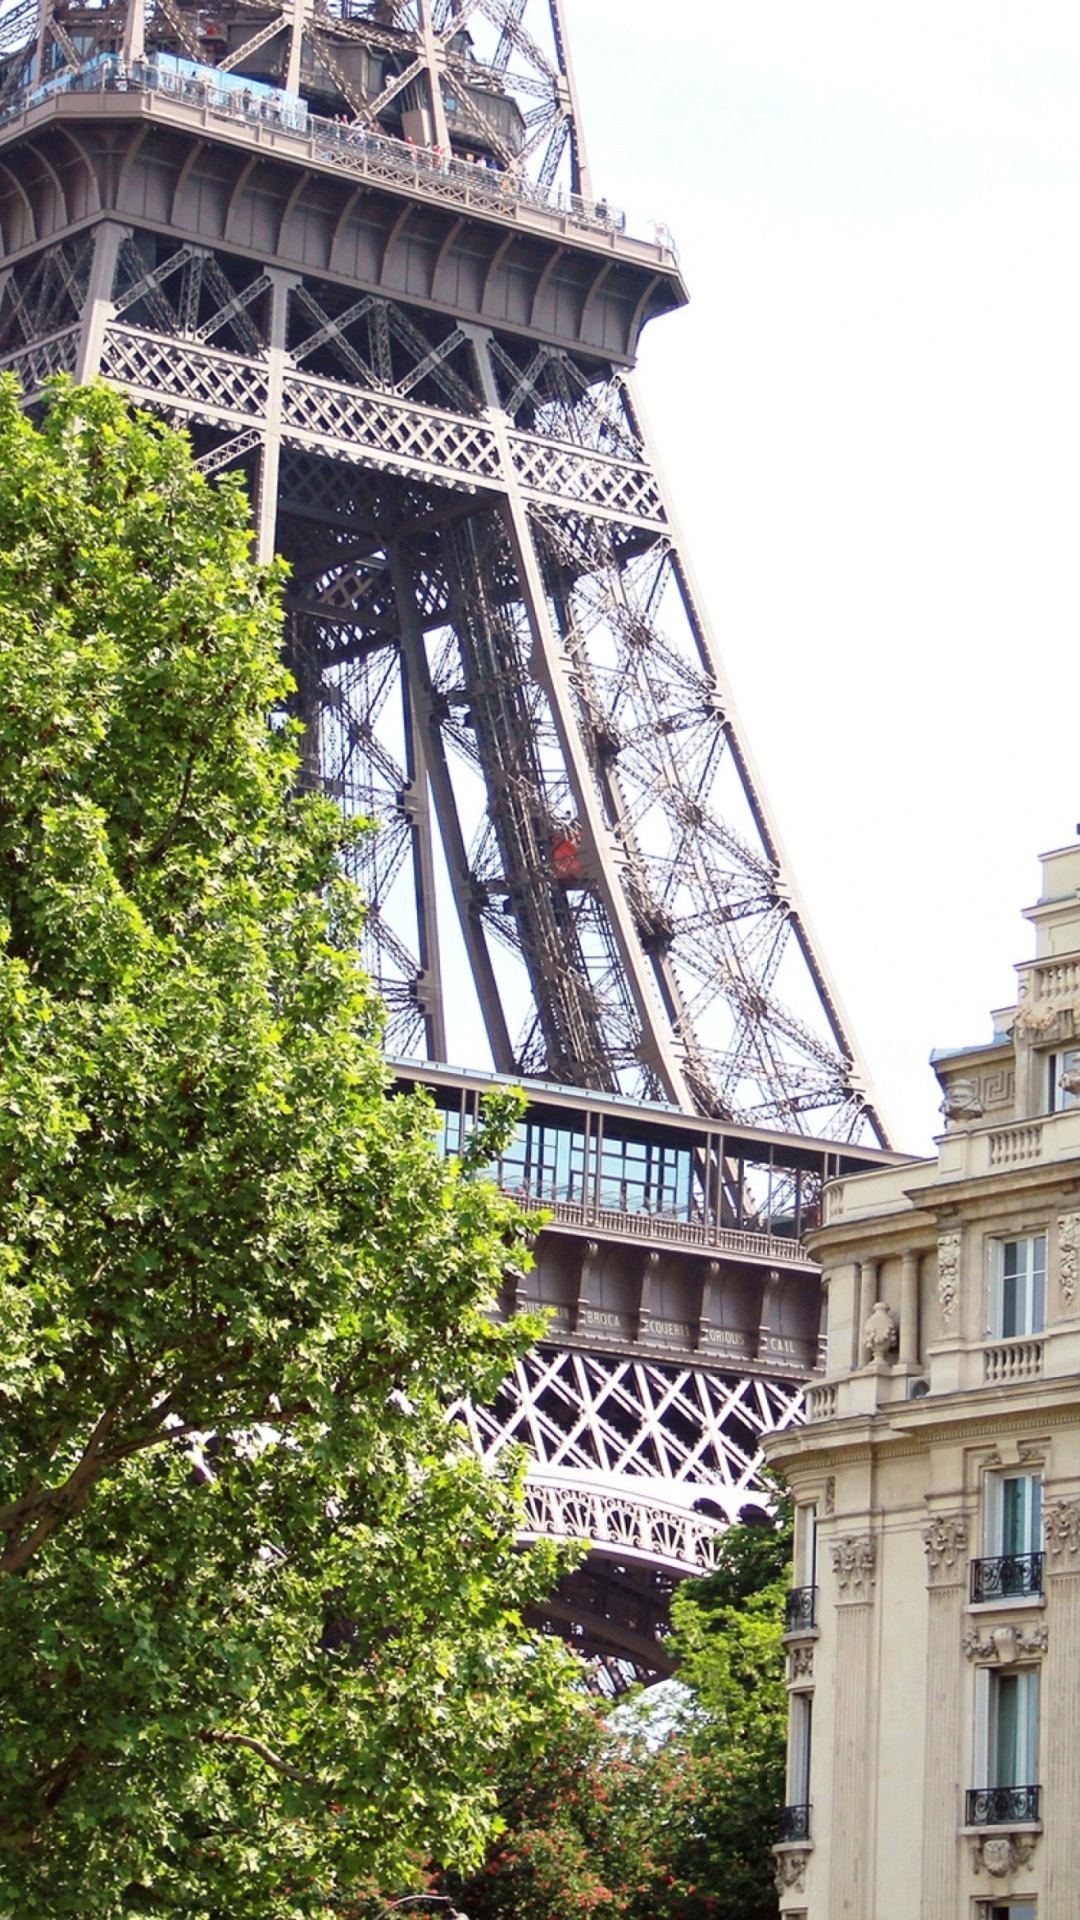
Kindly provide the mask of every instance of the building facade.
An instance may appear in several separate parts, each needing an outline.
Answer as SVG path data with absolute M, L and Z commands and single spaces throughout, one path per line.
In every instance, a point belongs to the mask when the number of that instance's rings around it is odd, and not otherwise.
M 776 1854 L 782 1913 L 797 1920 L 1076 1920 L 1080 1900 L 1080 844 L 1044 856 L 1042 898 L 1025 916 L 1036 926 L 1037 957 L 1020 965 L 1017 1005 L 996 1015 L 990 1044 L 934 1056 L 947 1124 L 936 1157 L 839 1179 L 826 1190 L 825 1222 L 809 1241 L 823 1265 L 828 1294 L 826 1375 L 809 1390 L 807 1425 L 772 1437 L 766 1452 L 788 1481 L 796 1503 L 796 1564 L 785 1635 L 791 1695 L 788 1790 Z

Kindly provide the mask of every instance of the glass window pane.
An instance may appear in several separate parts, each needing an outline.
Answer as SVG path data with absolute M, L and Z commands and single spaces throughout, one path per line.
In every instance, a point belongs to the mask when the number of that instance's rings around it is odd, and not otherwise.
M 996 1675 L 992 1676 L 994 1705 L 991 1752 L 992 1785 L 1002 1787 L 1026 1784 L 1018 1775 L 1020 1723 L 1019 1675 Z
M 1001 1338 L 1014 1338 L 1020 1329 L 1019 1322 L 1020 1301 L 1018 1295 L 1020 1284 L 1017 1275 L 1006 1272 L 1002 1281 Z
M 792 1722 L 793 1740 L 791 1783 L 792 1805 L 807 1805 L 810 1799 L 811 1738 L 812 1728 L 812 1696 L 805 1694 L 795 1694 L 792 1701 Z
M 1036 1784 L 1038 1777 L 1037 1759 L 1038 1729 L 1039 1677 L 1038 1671 L 1029 1671 L 1017 1676 L 1019 1683 L 1019 1694 L 1023 1716 L 1021 1731 L 1021 1750 L 1018 1758 L 1023 1771 L 1023 1778 L 1020 1784 Z
M 1045 1324 L 1046 1237 L 1039 1236 L 1000 1243 L 999 1322 L 995 1337 L 1014 1338 L 1041 1332 Z
M 1002 1533 L 1001 1552 L 1005 1555 L 1017 1555 L 1025 1552 L 1025 1481 L 1019 1478 L 1006 1478 L 1002 1487 Z

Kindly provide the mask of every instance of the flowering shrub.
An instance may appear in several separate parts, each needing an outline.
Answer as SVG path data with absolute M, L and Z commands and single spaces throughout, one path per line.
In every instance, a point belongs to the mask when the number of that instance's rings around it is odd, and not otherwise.
M 783 1801 L 786 1700 L 781 1639 L 790 1547 L 788 1516 L 782 1511 L 773 1527 L 731 1528 L 720 1569 L 707 1580 L 686 1584 L 673 1600 L 673 1645 L 680 1657 L 679 1687 L 665 1690 L 662 1716 L 651 1709 L 649 1694 L 615 1711 L 584 1702 L 575 1722 L 552 1737 L 543 1755 L 510 1771 L 501 1781 L 500 1807 L 505 1829 L 489 1846 L 483 1869 L 468 1881 L 445 1882 L 472 1920 L 572 1920 L 575 1915 L 627 1916 L 627 1920 L 772 1920 L 778 1911 L 770 1849 L 777 1810 Z

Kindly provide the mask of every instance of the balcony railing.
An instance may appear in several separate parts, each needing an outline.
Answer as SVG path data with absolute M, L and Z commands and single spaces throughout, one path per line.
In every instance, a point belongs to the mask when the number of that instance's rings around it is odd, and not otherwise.
M 1021 1379 L 1041 1377 L 1043 1362 L 1043 1344 L 1041 1335 L 998 1342 L 985 1348 L 985 1377 L 987 1384 L 1002 1384 Z
M 777 1826 L 777 1842 L 780 1844 L 792 1842 L 807 1842 L 810 1838 L 810 1824 L 811 1806 L 807 1804 L 798 1804 L 783 1808 Z
M 814 1585 L 789 1589 L 785 1601 L 784 1626 L 787 1633 L 810 1630 L 815 1627 L 815 1623 L 817 1589 Z
M 971 1601 L 975 1603 L 1043 1595 L 1043 1554 L 1039 1552 L 1022 1555 L 1008 1555 L 976 1559 L 971 1563 Z
M 966 1825 L 971 1826 L 992 1826 L 1037 1823 L 1039 1816 L 1041 1787 L 1033 1786 L 993 1787 L 969 1790 L 966 1803 Z
M 838 1400 L 837 1388 L 834 1383 L 811 1386 L 807 1398 L 807 1420 L 812 1422 L 830 1419 L 836 1417 Z

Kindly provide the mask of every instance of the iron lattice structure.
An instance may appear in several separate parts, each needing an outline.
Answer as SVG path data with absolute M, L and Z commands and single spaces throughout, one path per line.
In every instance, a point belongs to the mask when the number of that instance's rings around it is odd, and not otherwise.
M 0 362 L 20 376 L 31 402 L 53 372 L 104 376 L 190 431 L 205 473 L 241 466 L 250 480 L 260 551 L 289 559 L 287 646 L 304 733 L 305 777 L 381 827 L 354 856 L 368 902 L 367 959 L 386 1006 L 392 1056 L 446 1060 L 448 1011 L 473 994 L 494 1070 L 768 1129 L 852 1144 L 883 1142 L 882 1123 L 756 779 L 640 410 L 631 372 L 642 327 L 686 298 L 668 234 L 638 239 L 590 181 L 560 0 L 25 0 L 0 12 Z M 722 1432 L 726 1391 L 697 1363 L 704 1426 Z M 607 1443 L 599 1413 L 574 1474 L 595 1481 Z M 540 1432 L 533 1388 L 522 1374 L 519 1412 L 495 1426 Z M 712 1436 L 721 1483 L 734 1460 Z
M 494 1409 L 463 1409 L 480 1455 L 491 1459 L 508 1444 L 525 1445 L 532 1459 L 526 1485 L 527 1538 L 587 1539 L 592 1549 L 588 1560 L 535 1616 L 538 1623 L 567 1635 L 592 1662 L 597 1689 L 616 1692 L 632 1680 L 670 1675 L 675 1666 L 662 1647 L 669 1597 L 676 1581 L 712 1570 L 724 1527 L 743 1516 L 761 1513 L 760 1448 L 762 1436 L 801 1419 L 802 1393 L 797 1381 L 719 1374 L 694 1362 L 543 1348 L 523 1359 Z

